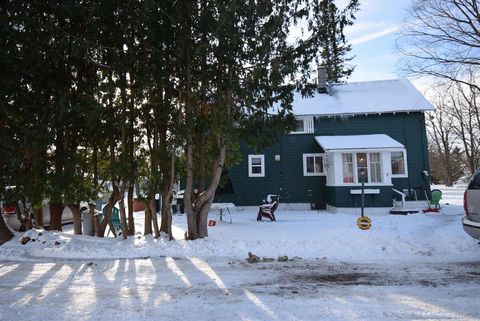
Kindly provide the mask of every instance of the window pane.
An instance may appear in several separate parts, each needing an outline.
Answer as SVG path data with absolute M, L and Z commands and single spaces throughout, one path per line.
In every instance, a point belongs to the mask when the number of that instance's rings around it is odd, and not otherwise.
M 343 182 L 346 183 L 353 183 L 353 158 L 352 154 L 342 154 L 343 172 Z
M 373 162 L 379 163 L 380 161 L 380 153 L 370 153 L 370 161 Z
M 251 161 L 252 165 L 261 165 L 262 159 L 258 157 L 253 157 Z
M 381 158 L 380 153 L 371 153 L 369 154 L 370 160 L 371 182 L 374 182 L 381 183 L 382 181 L 381 162 Z
M 315 172 L 318 173 L 323 173 L 323 157 L 319 156 L 316 156 L 315 159 Z
M 405 174 L 405 165 L 404 154 L 401 150 L 400 152 L 392 152 L 391 154 L 391 158 L 392 174 L 395 175 L 401 174 Z
M 297 120 L 297 127 L 296 132 L 302 132 L 306 131 L 304 129 L 304 120 Z
M 367 157 L 366 153 L 358 153 L 356 154 L 357 166 L 357 173 L 358 181 L 362 183 L 362 176 L 364 182 L 368 182 L 368 174 L 367 161 Z
M 306 165 L 307 173 L 314 173 L 314 157 L 306 157 Z
M 255 174 L 261 174 L 262 172 L 262 167 L 260 166 L 253 165 L 252 168 L 252 173 Z
M 371 181 L 374 182 L 381 183 L 382 181 L 381 171 L 381 167 L 379 163 L 372 163 L 370 167 L 371 171 Z

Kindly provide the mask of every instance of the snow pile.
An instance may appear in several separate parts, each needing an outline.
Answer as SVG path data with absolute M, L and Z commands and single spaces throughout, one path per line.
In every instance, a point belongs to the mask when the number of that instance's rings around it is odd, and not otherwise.
M 480 248 L 475 240 L 471 239 L 463 230 L 461 220 L 463 213 L 461 202 L 463 189 L 452 189 L 445 193 L 446 198 L 442 200 L 442 211 L 438 214 L 388 215 L 371 216 L 373 227 L 366 232 L 357 228 L 356 223 L 357 216 L 314 211 L 277 211 L 277 222 L 257 222 L 255 209 L 232 210 L 232 224 L 219 220 L 215 210 L 211 214 L 211 219 L 217 219 L 217 225 L 210 228 L 208 238 L 192 241 L 182 240 L 186 227 L 186 215 L 174 215 L 173 221 L 175 242 L 141 235 L 143 229 L 141 225 L 142 213 L 137 213 L 137 234 L 125 240 L 121 238 L 98 238 L 87 236 L 75 236 L 68 232 L 30 231 L 24 234 L 17 233 L 14 239 L 0 247 L 0 259 L 24 260 L 31 258 L 40 258 L 93 259 L 161 257 L 165 256 L 231 259 L 244 259 L 249 251 L 261 257 L 296 256 L 306 259 L 325 258 L 338 261 L 373 262 L 392 261 L 467 261 L 480 259 Z M 23 245 L 19 240 L 26 236 L 33 240 Z

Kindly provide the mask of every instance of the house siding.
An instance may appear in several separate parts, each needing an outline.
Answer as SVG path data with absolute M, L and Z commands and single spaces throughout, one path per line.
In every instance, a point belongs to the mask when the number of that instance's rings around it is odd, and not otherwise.
M 219 198 L 223 201 L 231 201 L 240 206 L 253 205 L 258 205 L 267 194 L 281 194 L 285 203 L 315 203 L 324 208 L 326 202 L 337 207 L 358 206 L 355 196 L 350 195 L 349 190 L 353 187 L 326 187 L 326 176 L 303 176 L 303 153 L 323 153 L 322 149 L 315 141 L 314 137 L 321 135 L 350 135 L 385 134 L 403 144 L 407 152 L 408 178 L 393 178 L 392 182 L 395 189 L 415 189 L 419 199 L 424 199 L 422 188 L 426 185 L 421 174 L 423 170 L 429 171 L 424 113 L 420 112 L 405 113 L 345 116 L 316 116 L 314 122 L 314 134 L 287 134 L 282 136 L 279 143 L 263 151 L 254 151 L 245 144 L 241 142 L 240 150 L 244 158 L 239 164 L 227 169 L 235 194 L 223 195 Z M 248 177 L 248 154 L 265 154 L 265 177 Z M 367 204 L 374 206 L 391 206 L 393 194 L 390 187 L 382 186 L 380 195 L 368 195 Z M 275 161 L 275 155 L 280 155 L 280 161 Z
M 326 188 L 327 196 L 327 204 L 334 204 L 335 207 L 361 207 L 361 195 L 359 194 L 352 195 L 350 192 L 352 189 L 357 190 L 361 188 L 357 187 L 330 187 L 330 186 Z M 386 186 L 368 186 L 368 189 L 379 189 L 381 193 L 377 194 L 364 194 L 365 207 L 391 207 L 392 205 L 391 191 L 392 187 Z

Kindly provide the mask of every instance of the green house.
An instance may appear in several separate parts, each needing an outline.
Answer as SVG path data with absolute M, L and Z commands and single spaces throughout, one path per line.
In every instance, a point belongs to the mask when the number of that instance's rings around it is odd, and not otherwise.
M 260 152 L 255 152 L 247 145 L 241 144 L 243 159 L 238 165 L 227 169 L 230 182 L 226 193 L 219 193 L 216 200 L 232 202 L 239 206 L 257 206 L 268 194 L 280 194 L 282 204 L 295 208 L 326 209 L 333 212 L 357 212 L 361 204 L 362 178 L 364 182 L 365 205 L 370 213 L 385 213 L 393 208 L 395 198 L 403 208 L 408 201 L 424 199 L 429 192 L 428 185 L 429 166 L 424 112 L 434 108 L 407 79 L 348 83 L 328 85 L 312 97 L 304 98 L 299 95 L 294 97 L 293 110 L 299 124 L 295 131 L 284 135 L 277 144 Z

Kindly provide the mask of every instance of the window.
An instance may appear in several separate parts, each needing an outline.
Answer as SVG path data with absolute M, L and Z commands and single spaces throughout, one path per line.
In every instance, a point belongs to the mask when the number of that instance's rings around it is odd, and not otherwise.
M 303 166 L 304 176 L 316 176 L 325 175 L 324 170 L 324 154 L 303 154 Z
M 343 178 L 343 183 L 361 183 L 363 174 L 365 184 L 366 183 L 382 183 L 383 179 L 381 153 L 377 152 L 370 153 L 362 152 L 357 153 L 343 153 L 342 156 Z M 355 167 L 356 172 L 353 171 Z
M 368 176 L 367 157 L 367 153 L 357 153 L 356 156 L 357 170 L 357 174 L 358 182 L 362 182 L 362 177 L 364 178 L 364 182 L 368 184 Z
M 353 155 L 350 153 L 346 154 L 345 152 L 343 155 L 342 153 L 343 173 L 343 182 L 346 183 L 352 183 L 354 182 L 353 171 Z
M 380 183 L 384 180 L 382 180 L 381 161 L 381 154 L 379 153 L 369 153 L 370 169 L 370 174 L 371 182 L 374 183 Z
M 396 152 L 391 152 L 391 164 L 392 176 L 395 177 L 406 177 L 407 175 L 406 158 L 406 152 L 404 151 L 394 151 Z
M 297 126 L 295 130 L 290 133 L 294 134 L 298 134 L 313 133 L 314 131 L 314 122 L 313 117 L 309 116 L 304 116 L 302 117 L 298 117 L 296 122 Z
M 264 155 L 248 155 L 248 163 L 249 177 L 264 177 L 265 175 L 265 168 Z
M 299 133 L 297 132 L 305 132 L 305 126 L 303 118 L 302 120 L 297 120 L 297 127 L 295 131 L 295 132 Z

